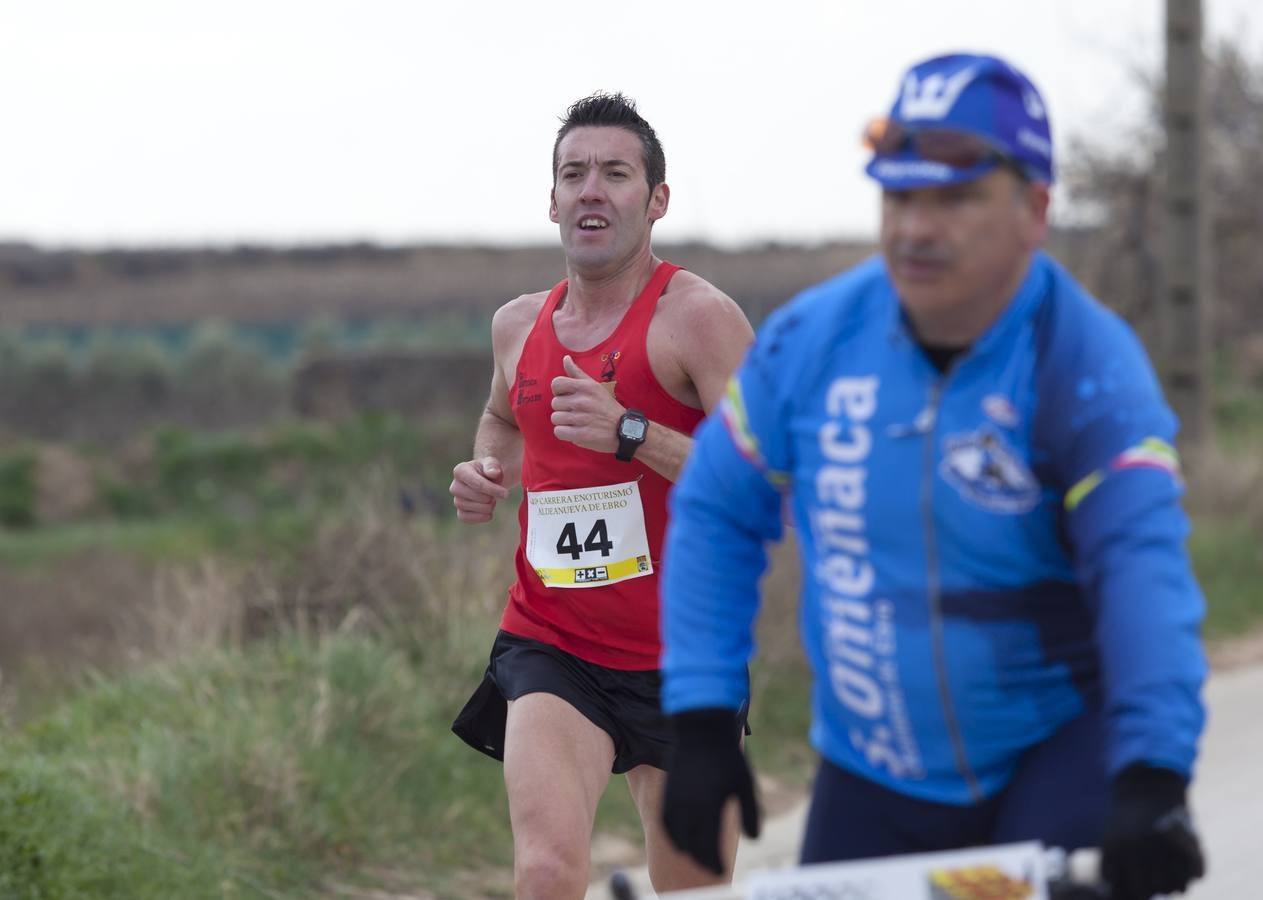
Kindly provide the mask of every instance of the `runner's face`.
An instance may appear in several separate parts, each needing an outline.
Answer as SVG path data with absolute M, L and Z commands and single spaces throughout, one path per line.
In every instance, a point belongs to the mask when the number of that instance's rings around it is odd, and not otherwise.
M 1040 245 L 1046 231 L 1048 187 L 1022 181 L 1008 169 L 999 168 L 982 177 L 962 184 L 883 193 L 881 243 L 887 266 L 903 306 L 919 327 L 924 319 L 939 322 L 957 316 L 963 321 L 988 323 L 1003 310 L 1024 273 L 1029 255 Z
M 635 134 L 623 128 L 603 126 L 586 126 L 572 129 L 558 146 L 558 167 L 551 196 L 550 219 L 559 225 L 562 245 L 568 261 L 579 268 L 600 269 L 618 265 L 648 247 L 652 223 L 665 214 L 669 196 L 666 184 L 658 185 L 651 191 L 647 186 L 641 142 Z

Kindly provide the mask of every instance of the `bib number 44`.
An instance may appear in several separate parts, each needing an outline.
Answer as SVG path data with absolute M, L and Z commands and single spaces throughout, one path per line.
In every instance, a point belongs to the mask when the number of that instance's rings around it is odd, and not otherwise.
M 579 560 L 584 552 L 599 552 L 602 557 L 609 557 L 615 545 L 609 538 L 605 519 L 599 517 L 580 546 L 575 522 L 568 522 L 563 526 L 555 546 L 556 552 L 560 555 L 567 554 L 574 560 Z
M 542 584 L 551 588 L 591 588 L 608 586 L 629 579 L 652 576 L 653 569 L 638 482 L 551 491 L 527 491 L 527 532 L 524 539 L 526 557 Z

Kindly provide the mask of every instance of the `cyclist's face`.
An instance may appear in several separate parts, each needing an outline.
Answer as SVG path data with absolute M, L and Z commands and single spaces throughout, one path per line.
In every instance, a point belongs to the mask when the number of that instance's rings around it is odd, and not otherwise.
M 1048 186 L 1028 183 L 1003 166 L 972 182 L 904 191 L 887 190 L 883 193 L 881 241 L 888 269 L 901 301 L 924 339 L 963 337 L 966 343 L 976 337 L 1005 308 L 1028 266 L 1030 254 L 1041 244 L 1047 229 Z

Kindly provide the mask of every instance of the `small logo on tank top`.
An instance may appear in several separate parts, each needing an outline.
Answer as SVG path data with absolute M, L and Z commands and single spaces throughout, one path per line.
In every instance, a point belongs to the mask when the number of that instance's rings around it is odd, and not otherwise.
M 538 386 L 538 379 L 528 378 L 519 371 L 516 386 L 517 394 L 516 401 L 517 405 L 523 405 L 540 401 L 543 393 L 533 389 Z
M 612 397 L 615 393 L 616 379 L 616 364 L 621 358 L 621 350 L 616 350 L 609 352 L 601 353 L 601 360 L 602 366 L 600 375 L 604 385 Z
M 601 375 L 602 380 L 606 382 L 612 382 L 616 380 L 616 364 L 621 358 L 621 350 L 615 350 L 611 352 L 606 352 L 601 354 L 601 360 L 602 364 Z

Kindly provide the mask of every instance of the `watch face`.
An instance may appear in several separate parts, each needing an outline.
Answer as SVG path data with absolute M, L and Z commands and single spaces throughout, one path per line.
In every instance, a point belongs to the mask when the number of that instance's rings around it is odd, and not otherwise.
M 625 438 L 632 441 L 640 441 L 644 439 L 646 432 L 646 424 L 640 420 L 634 419 L 624 419 L 621 424 L 620 429 L 620 435 Z

